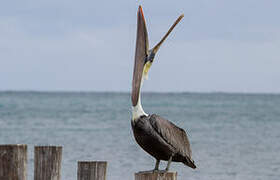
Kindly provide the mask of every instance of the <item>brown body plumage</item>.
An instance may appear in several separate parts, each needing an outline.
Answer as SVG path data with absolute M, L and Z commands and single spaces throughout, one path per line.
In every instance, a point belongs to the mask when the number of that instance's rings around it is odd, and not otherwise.
M 171 122 L 155 114 L 145 116 L 141 116 L 136 122 L 132 122 L 132 127 L 135 139 L 140 146 L 148 153 L 158 160 L 163 160 L 168 161 L 172 156 L 172 161 L 177 162 L 181 162 L 188 166 L 192 168 L 196 168 L 195 164 L 191 158 L 191 153 L 190 144 L 186 132 L 182 129 L 178 127 Z

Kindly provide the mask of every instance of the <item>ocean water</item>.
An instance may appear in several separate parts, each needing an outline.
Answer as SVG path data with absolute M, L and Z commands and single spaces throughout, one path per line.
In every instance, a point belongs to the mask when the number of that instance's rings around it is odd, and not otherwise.
M 153 169 L 155 160 L 143 151 L 135 142 L 130 125 L 131 113 L 130 95 L 126 93 L 71 93 L 55 92 L 51 93 L 35 92 L 0 92 L 0 144 L 28 144 L 28 173 L 29 179 L 33 179 L 33 145 L 63 145 L 62 180 L 77 180 L 77 160 L 103 160 L 108 161 L 108 180 L 134 179 L 134 172 Z M 187 167 L 180 163 L 171 163 L 171 170 L 178 172 L 178 179 L 197 180 L 280 180 L 280 95 L 266 94 L 231 94 L 215 93 L 211 94 L 189 93 L 168 93 L 164 94 L 150 93 L 144 93 L 142 99 L 144 110 L 148 113 L 156 113 L 166 118 L 187 131 L 191 144 L 194 159 L 198 168 L 194 170 Z M 165 168 L 166 163 L 162 162 L 160 168 Z

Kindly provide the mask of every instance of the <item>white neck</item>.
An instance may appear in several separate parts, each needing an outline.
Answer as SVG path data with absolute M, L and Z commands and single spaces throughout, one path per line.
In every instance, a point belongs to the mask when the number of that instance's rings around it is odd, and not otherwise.
M 132 111 L 132 120 L 134 121 L 141 117 L 143 115 L 147 116 L 147 115 L 144 111 L 142 107 L 140 97 L 139 98 L 137 105 L 132 107 L 133 108 Z
M 138 101 L 135 107 L 134 105 L 132 108 L 132 120 L 135 121 L 143 115 L 147 116 L 149 115 L 145 113 L 142 107 L 141 102 L 141 95 L 140 90 L 141 92 L 141 87 L 140 88 L 139 93 L 138 97 L 139 95 Z M 142 87 L 143 80 L 142 78 L 141 83 L 141 85 Z

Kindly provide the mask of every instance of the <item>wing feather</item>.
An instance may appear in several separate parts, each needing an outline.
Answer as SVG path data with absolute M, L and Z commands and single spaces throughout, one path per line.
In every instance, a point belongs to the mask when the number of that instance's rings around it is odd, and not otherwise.
M 156 132 L 169 144 L 174 148 L 176 152 L 174 153 L 179 153 L 184 156 L 191 158 L 191 153 L 190 144 L 186 133 L 183 129 L 176 126 L 176 125 L 169 121 L 155 114 L 152 114 L 150 120 L 151 124 Z

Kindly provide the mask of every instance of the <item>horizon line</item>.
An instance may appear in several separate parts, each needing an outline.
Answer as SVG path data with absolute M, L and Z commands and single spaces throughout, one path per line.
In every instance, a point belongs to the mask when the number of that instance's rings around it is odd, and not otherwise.
M 233 92 L 225 91 L 144 91 L 141 93 L 168 94 L 244 94 L 244 95 L 248 94 L 257 95 L 280 95 L 280 92 L 249 92 L 231 91 Z M 129 94 L 132 92 L 128 91 L 107 91 L 87 90 L 0 90 L 0 93 L 44 93 L 114 93 L 125 94 Z

